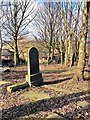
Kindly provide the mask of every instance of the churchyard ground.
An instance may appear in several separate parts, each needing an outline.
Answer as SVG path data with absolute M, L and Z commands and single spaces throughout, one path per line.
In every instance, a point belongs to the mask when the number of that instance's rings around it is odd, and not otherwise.
M 73 81 L 72 77 L 75 71 L 75 66 L 71 68 L 62 66 L 59 64 L 53 64 L 49 65 L 40 65 L 40 70 L 42 73 L 43 78 L 43 82 L 44 82 L 42 86 L 39 86 L 35 87 L 35 86 L 24 88 L 26 89 L 21 89 L 15 92 L 10 93 L 8 92 L 7 91 L 7 86 L 15 84 L 18 84 L 25 81 L 26 80 L 25 76 L 27 75 L 27 66 L 21 66 L 13 68 L 9 68 L 11 69 L 11 72 L 7 72 L 3 73 L 2 77 L 2 81 L 0 81 L 1 94 L 0 95 L 1 98 L 0 103 L 2 110 L 2 119 L 5 120 L 31 120 L 43 118 L 44 119 L 48 116 L 52 114 L 52 115 L 56 114 L 68 120 L 68 119 L 72 120 L 74 119 L 85 120 L 89 120 L 90 118 L 90 109 L 89 111 L 90 106 L 89 101 L 90 103 L 89 92 L 89 81 L 90 77 L 88 73 L 89 70 L 90 72 L 89 68 L 85 68 L 85 76 L 86 80 L 84 81 Z

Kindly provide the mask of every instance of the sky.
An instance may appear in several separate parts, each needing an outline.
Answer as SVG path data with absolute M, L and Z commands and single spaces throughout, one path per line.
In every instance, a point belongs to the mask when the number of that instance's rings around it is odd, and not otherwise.
M 55 2 L 63 2 L 68 1 L 66 0 L 36 0 L 38 4 L 39 3 L 48 2 L 50 1 Z M 87 38 L 88 36 L 87 40 L 90 40 L 90 27 L 89 29 L 89 33 L 88 31 Z M 88 22 L 89 28 L 90 26 L 90 14 L 89 17 Z M 70 2 L 72 1 L 73 2 L 77 2 L 79 0 L 68 0 Z M 80 0 L 81 3 L 82 1 L 82 8 L 83 6 L 83 0 Z M 90 13 L 90 12 L 89 11 L 89 13 Z
M 67 1 L 67 0 L 32 0 L 35 1 L 37 3 L 37 5 L 39 5 L 39 3 L 43 3 L 43 2 L 49 2 L 49 1 L 52 1 L 52 2 L 59 2 L 60 1 L 60 2 L 64 2 Z M 34 27 L 31 27 L 31 25 L 30 26 L 28 26 L 27 31 L 29 31 L 29 32 L 37 32 L 35 31 Z M 70 2 L 72 1 L 72 2 L 77 2 L 77 0 L 68 0 Z M 6 1 L 8 1 L 8 0 L 3 0 L 3 2 L 5 2 L 6 3 Z M 32 36 L 32 33 L 29 34 L 29 36 Z M 80 0 L 80 1 L 83 1 L 83 0 Z M 13 1 L 13 0 L 12 0 Z M 32 28 L 33 28 L 33 29 Z M 89 33 L 90 34 L 90 33 Z M 90 36 L 90 35 L 89 36 Z
M 68 1 L 66 0 L 35 0 L 38 2 L 50 2 L 48 1 L 55 2 L 61 2 Z M 78 0 L 68 0 L 70 2 L 72 1 L 73 2 L 77 2 Z M 80 0 L 80 1 L 84 1 L 82 0 Z

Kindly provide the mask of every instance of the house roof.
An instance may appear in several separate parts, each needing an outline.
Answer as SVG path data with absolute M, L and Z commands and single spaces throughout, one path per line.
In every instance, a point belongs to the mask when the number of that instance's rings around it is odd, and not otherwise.
M 2 49 L 2 56 L 6 56 L 6 55 L 10 56 L 13 55 L 13 52 L 7 49 Z

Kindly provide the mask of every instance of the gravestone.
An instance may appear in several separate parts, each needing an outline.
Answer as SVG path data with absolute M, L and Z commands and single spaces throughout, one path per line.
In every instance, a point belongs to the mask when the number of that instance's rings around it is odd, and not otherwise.
M 26 75 L 26 80 L 30 86 L 33 85 L 41 85 L 43 83 L 42 74 L 39 69 L 39 56 L 38 51 L 35 47 L 31 47 L 33 48 L 29 49 L 28 54 L 28 75 Z

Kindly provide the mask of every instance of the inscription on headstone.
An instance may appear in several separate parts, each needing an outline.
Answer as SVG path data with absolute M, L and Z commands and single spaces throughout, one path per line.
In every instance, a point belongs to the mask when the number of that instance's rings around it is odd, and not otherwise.
M 35 47 L 31 47 L 33 48 L 29 49 L 28 54 L 28 75 L 26 75 L 26 80 L 29 84 L 30 86 L 33 85 L 41 85 L 43 83 L 42 74 L 41 72 L 40 74 L 39 65 L 39 56 L 38 51 Z

